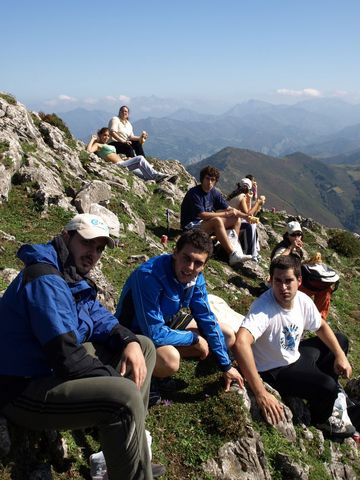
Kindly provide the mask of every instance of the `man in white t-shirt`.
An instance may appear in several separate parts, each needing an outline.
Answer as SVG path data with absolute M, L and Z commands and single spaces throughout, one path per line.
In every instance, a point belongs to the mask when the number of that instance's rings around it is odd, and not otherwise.
M 272 424 L 278 423 L 283 417 L 283 407 L 276 397 L 266 390 L 263 381 L 269 383 L 283 396 L 296 396 L 307 400 L 313 423 L 326 432 L 338 437 L 351 436 L 355 430 L 351 424 L 346 424 L 337 418 L 333 418 L 333 407 L 339 391 L 338 376 L 351 377 L 352 369 L 346 357 L 349 342 L 342 334 L 333 332 L 329 326 L 321 317 L 313 301 L 298 289 L 301 284 L 301 270 L 299 260 L 291 256 L 281 256 L 274 260 L 270 267 L 270 276 L 271 288 L 254 301 L 238 333 L 233 351 L 240 368 L 248 383 L 265 418 Z M 305 340 L 301 340 L 303 333 L 307 330 L 316 332 L 316 336 Z

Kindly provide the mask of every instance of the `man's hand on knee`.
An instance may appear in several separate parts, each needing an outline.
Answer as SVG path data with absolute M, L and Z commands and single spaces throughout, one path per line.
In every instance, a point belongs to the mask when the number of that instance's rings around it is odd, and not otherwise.
M 144 357 L 142 352 L 141 347 L 137 342 L 131 342 L 124 348 L 123 354 L 120 365 L 120 375 L 123 376 L 126 374 L 127 370 L 130 370 L 130 376 L 137 386 L 139 390 L 144 383 L 147 373 L 147 369 Z
M 345 354 L 346 353 L 344 353 L 339 356 L 335 357 L 334 368 L 335 373 L 347 379 L 351 378 L 352 372 L 352 368 Z

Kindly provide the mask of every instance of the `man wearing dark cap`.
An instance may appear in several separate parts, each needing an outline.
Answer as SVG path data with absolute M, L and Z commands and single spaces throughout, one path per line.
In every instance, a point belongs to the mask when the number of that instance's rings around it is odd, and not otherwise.
M 115 317 L 96 300 L 96 287 L 87 275 L 100 258 L 105 246 L 114 247 L 108 227 L 99 216 L 88 214 L 78 214 L 68 223 L 62 233 L 47 244 L 23 245 L 16 254 L 26 265 L 5 292 L 0 301 L 0 413 L 13 423 L 31 429 L 81 429 L 87 427 L 98 427 L 109 478 L 114 479 L 153 479 L 146 439 L 144 423 L 148 401 L 150 380 L 155 361 L 154 347 L 147 338 L 136 336 L 128 329 L 120 325 Z

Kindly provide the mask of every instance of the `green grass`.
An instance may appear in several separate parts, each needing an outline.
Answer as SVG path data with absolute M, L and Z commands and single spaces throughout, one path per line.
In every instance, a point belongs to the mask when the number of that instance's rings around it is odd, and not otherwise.
M 209 476 L 202 472 L 201 464 L 209 459 L 217 457 L 219 447 L 225 443 L 242 437 L 248 416 L 243 407 L 241 397 L 233 392 L 225 394 L 222 390 L 221 374 L 213 362 L 183 361 L 176 377 L 189 384 L 185 389 L 169 397 L 169 401 L 150 409 L 146 424 L 153 437 L 153 460 L 167 465 L 167 473 L 163 480 L 210 480 Z M 137 197 L 132 191 L 126 192 L 112 186 L 113 196 L 109 208 L 116 213 L 126 229 L 120 239 L 121 246 L 112 250 L 107 250 L 102 260 L 103 272 L 118 295 L 126 279 L 138 264 L 129 262 L 130 255 L 145 254 L 149 257 L 162 253 L 137 235 L 128 231 L 127 227 L 131 220 L 120 204 L 122 199 L 128 202 L 136 217 L 141 218 L 147 226 L 146 234 L 158 242 L 166 230 L 166 208 L 163 197 L 157 193 L 157 185 L 147 185 L 148 195 L 145 200 Z M 46 213 L 39 211 L 32 197 L 34 184 L 13 184 L 8 203 L 0 204 L 1 230 L 16 237 L 16 241 L 0 240 L 0 268 L 11 267 L 20 269 L 22 265 L 14 256 L 21 242 L 45 242 L 60 232 L 72 214 L 54 206 Z M 355 273 L 360 267 L 358 258 L 340 256 L 339 268 L 343 276 L 338 290 L 333 296 L 330 318 L 332 325 L 341 329 L 351 338 L 351 357 L 355 375 L 360 375 L 360 278 Z M 306 443 L 303 452 L 299 442 L 291 444 L 273 429 L 261 423 L 254 426 L 260 432 L 273 479 L 283 479 L 276 456 L 279 451 L 288 454 L 297 461 L 310 466 L 310 480 L 325 480 L 329 479 L 323 465 L 329 458 L 329 442 L 325 442 L 325 453 L 319 454 L 318 438 Z M 244 315 L 257 292 L 260 282 L 235 272 L 225 274 L 223 262 L 211 259 L 205 272 L 206 279 L 212 287 L 211 292 L 225 298 L 231 306 Z M 67 472 L 54 472 L 54 480 L 75 479 L 89 479 L 88 456 L 100 448 L 97 437 L 92 431 L 80 432 L 65 431 L 64 435 L 70 447 L 70 458 Z M 7 459 L 0 468 L 0 480 L 10 480 L 11 459 Z M 171 253 L 178 232 L 175 220 L 171 225 L 170 240 L 166 251 Z M 269 224 L 278 223 L 283 217 L 266 211 L 264 216 Z M 310 233 L 305 236 L 310 251 L 316 251 L 315 237 Z M 253 294 L 245 295 L 237 288 L 244 283 Z M 73 180 L 63 179 L 68 189 L 78 187 Z M 32 144 L 23 145 L 23 153 L 34 153 Z M 124 175 L 131 189 L 133 176 L 129 173 Z M 262 252 L 266 260 L 271 250 Z M 234 286 L 234 291 L 225 287 L 229 283 Z M 283 231 L 283 227 L 275 226 L 277 232 Z M 0 290 L 5 288 L 5 283 L 0 281 Z M 16 461 L 21 464 L 22 459 L 19 453 Z M 297 429 L 298 437 L 302 436 L 301 429 Z M 353 463 L 350 458 L 346 457 L 347 463 Z M 344 455 L 349 454 L 344 446 Z M 360 476 L 359 468 L 355 471 Z

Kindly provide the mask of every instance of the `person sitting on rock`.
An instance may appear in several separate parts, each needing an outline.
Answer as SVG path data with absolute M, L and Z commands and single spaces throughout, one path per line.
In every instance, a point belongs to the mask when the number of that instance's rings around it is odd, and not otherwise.
M 303 234 L 300 223 L 296 221 L 290 221 L 287 225 L 286 231 L 283 236 L 283 240 L 275 246 L 271 254 L 271 261 L 282 255 L 292 255 L 298 257 L 302 262 L 307 261 L 307 257 L 304 251 Z M 330 309 L 332 295 L 336 287 L 336 283 L 325 283 L 320 281 L 311 280 L 311 281 L 304 277 L 300 289 L 302 291 L 312 298 L 322 317 L 326 321 L 328 317 Z
M 105 247 L 114 248 L 114 242 L 110 237 L 108 227 L 100 217 L 88 213 L 75 215 L 67 224 L 62 233 L 46 244 L 23 245 L 16 254 L 26 266 L 8 287 L 0 301 L 0 337 L 2 341 L 0 352 L 0 414 L 16 425 L 33 430 L 98 428 L 110 479 L 153 479 L 145 432 L 145 424 L 151 376 L 155 363 L 155 349 L 149 338 L 135 335 L 118 321 L 96 298 L 96 287 L 88 275 L 100 258 Z
M 248 383 L 264 416 L 270 423 L 275 424 L 283 419 L 283 407 L 276 397 L 267 391 L 263 382 L 267 382 L 283 396 L 292 396 L 307 400 L 311 415 L 312 423 L 331 436 L 344 438 L 352 435 L 356 431 L 349 420 L 334 405 L 340 391 L 338 377 L 349 378 L 353 370 L 346 356 L 348 349 L 348 339 L 340 333 L 334 334 L 329 325 L 323 320 L 311 299 L 299 290 L 301 283 L 301 262 L 293 256 L 280 256 L 270 264 L 270 276 L 271 288 L 254 301 L 240 328 L 232 351 L 244 376 Z M 304 331 L 314 331 L 316 336 L 301 341 Z
M 118 116 L 114 116 L 109 122 L 108 126 L 111 134 L 111 145 L 115 146 L 117 153 L 125 155 L 130 158 L 139 155 L 146 157 L 142 146 L 144 142 L 148 137 L 147 132 L 143 131 L 140 136 L 134 136 L 133 128 L 129 120 L 129 108 L 125 105 L 120 107 Z
M 242 387 L 242 378 L 238 371 L 234 368 L 227 352 L 227 348 L 232 346 L 235 340 L 235 332 L 230 326 L 219 324 L 210 308 L 203 271 L 213 249 L 213 244 L 208 234 L 200 230 L 189 230 L 179 237 L 173 254 L 165 254 L 154 257 L 139 266 L 128 278 L 122 290 L 115 314 L 121 324 L 136 332 L 147 336 L 154 342 L 157 355 L 154 376 L 159 379 L 167 379 L 178 371 L 181 357 L 193 357 L 204 359 L 212 352 L 224 377 L 226 390 L 229 390 L 231 382 L 235 381 Z
M 119 166 L 127 168 L 140 178 L 146 181 L 149 180 L 153 180 L 157 183 L 168 181 L 172 183 L 175 183 L 177 179 L 177 175 L 169 175 L 156 171 L 144 157 L 140 155 L 130 159 L 124 160 L 117 154 L 114 146 L 108 143 L 110 136 L 110 130 L 104 126 L 97 132 L 97 136 L 93 134 L 87 147 L 87 151 L 91 153 L 96 153 L 101 158 L 108 162 L 110 162 Z
M 254 205 L 252 205 L 253 196 L 252 189 L 253 185 L 251 180 L 246 177 L 241 179 L 234 191 L 228 195 L 227 199 L 230 206 L 237 209 L 241 212 L 248 215 L 248 219 L 242 217 L 241 224 L 241 230 L 244 231 L 245 236 L 244 241 L 244 251 L 246 254 L 250 254 L 255 261 L 259 261 L 260 259 L 259 253 L 260 249 L 257 233 L 256 223 L 254 220 L 258 221 L 258 218 L 252 219 L 261 209 L 265 202 L 265 197 L 263 195 L 256 199 Z
M 184 230 L 198 228 L 210 234 L 215 236 L 229 257 L 229 265 L 235 267 L 243 262 L 252 258 L 252 255 L 244 255 L 240 244 L 238 240 L 241 222 L 241 218 L 248 218 L 248 215 L 241 212 L 237 209 L 230 206 L 219 191 L 215 187 L 220 177 L 220 173 L 218 169 L 211 166 L 207 166 L 200 171 L 200 184 L 190 189 L 186 194 L 181 205 L 181 228 Z M 235 244 L 230 240 L 227 234 L 227 230 L 234 230 L 235 234 Z

